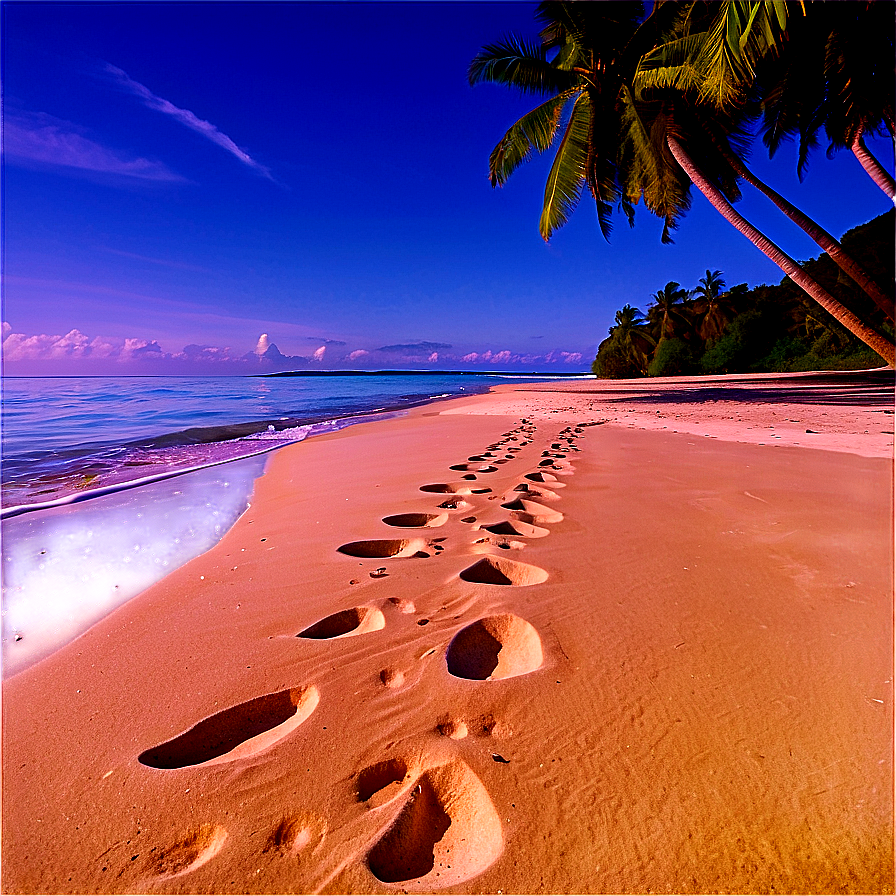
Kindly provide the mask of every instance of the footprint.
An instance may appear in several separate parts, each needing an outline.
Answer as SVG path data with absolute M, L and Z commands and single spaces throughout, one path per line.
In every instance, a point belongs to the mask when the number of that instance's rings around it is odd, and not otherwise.
M 501 614 L 480 619 L 458 632 L 451 642 L 446 653 L 446 660 L 449 673 L 456 677 L 471 680 L 499 680 L 527 674 L 540 668 L 543 662 L 542 642 L 538 633 L 530 623 L 512 614 Z
M 495 472 L 497 468 L 491 465 L 485 465 L 474 463 L 463 463 L 450 466 L 451 470 L 456 471 L 478 473 L 488 473 Z
M 559 501 L 561 497 L 554 492 L 544 487 L 539 487 L 534 485 L 522 484 L 514 489 L 514 491 L 519 491 L 524 493 L 526 498 L 534 498 L 540 501 Z
M 466 495 L 471 494 L 482 494 L 491 492 L 491 488 L 475 488 L 468 482 L 460 483 L 438 483 L 428 484 L 420 487 L 420 491 L 429 493 L 450 494 Z
M 448 518 L 448 513 L 437 514 L 419 513 L 403 513 L 385 517 L 382 521 L 388 525 L 393 527 L 404 528 L 435 528 L 444 525 Z
M 536 483 L 547 484 L 553 489 L 566 487 L 566 483 L 560 482 L 557 477 L 549 473 L 541 471 L 526 474 L 524 478 Z
M 220 852 L 228 836 L 226 830 L 217 825 L 203 824 L 198 828 L 186 834 L 172 845 L 150 855 L 144 865 L 144 873 L 158 880 L 165 880 L 185 875 L 204 865 Z
M 473 878 L 484 871 L 497 860 L 503 849 L 503 834 L 499 816 L 484 786 L 468 766 L 460 760 L 426 771 L 418 780 L 409 799 L 394 823 L 368 854 L 367 865 L 378 881 L 389 884 L 410 884 L 413 891 L 445 888 Z
M 328 616 L 302 631 L 296 637 L 315 640 L 325 640 L 358 635 L 380 630 L 385 627 L 385 618 L 381 610 L 374 607 L 366 607 L 362 606 L 344 610 Z
M 268 748 L 288 735 L 312 714 L 319 701 L 319 692 L 313 684 L 268 694 L 231 707 L 205 719 L 174 739 L 141 753 L 137 760 L 143 765 L 159 769 L 175 769 L 200 765 L 209 766 L 252 756 Z
M 462 571 L 458 576 L 464 581 L 482 584 L 524 586 L 539 584 L 547 580 L 548 572 L 539 567 L 517 561 L 487 555 L 483 557 L 473 565 Z
M 422 538 L 409 538 L 407 539 L 376 539 L 353 542 L 342 545 L 336 549 L 341 553 L 354 557 L 369 558 L 404 558 L 412 556 L 427 546 L 426 540 Z
M 396 597 L 388 598 L 388 603 L 404 614 L 412 614 L 416 612 L 416 607 L 413 601 L 404 598 Z
M 502 504 L 501 506 L 514 512 L 514 517 L 535 525 L 558 522 L 563 520 L 563 514 L 539 503 L 520 498 L 510 502 Z
M 358 775 L 357 786 L 357 801 L 366 803 L 369 808 L 378 808 L 390 802 L 402 793 L 413 782 L 407 763 L 403 760 L 395 758 L 378 763 L 365 769 Z
M 287 855 L 296 856 L 308 847 L 315 848 L 323 842 L 327 827 L 326 822 L 315 816 L 302 813 L 289 816 L 284 816 L 271 833 L 262 853 L 277 852 Z
M 506 536 L 518 536 L 534 538 L 543 537 L 550 534 L 548 529 L 530 524 L 519 520 L 510 520 L 487 526 L 483 526 L 482 529 L 497 535 Z

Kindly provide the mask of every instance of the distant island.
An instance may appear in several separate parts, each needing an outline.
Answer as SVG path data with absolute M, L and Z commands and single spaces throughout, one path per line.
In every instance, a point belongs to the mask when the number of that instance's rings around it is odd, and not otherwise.
M 274 373 L 253 375 L 266 378 L 275 377 L 310 377 L 333 376 L 443 376 L 447 375 L 468 376 L 495 376 L 525 378 L 531 377 L 575 379 L 592 376 L 586 371 L 566 373 L 550 372 L 526 372 L 454 370 L 412 369 L 380 370 L 358 370 L 312 370 L 286 371 Z

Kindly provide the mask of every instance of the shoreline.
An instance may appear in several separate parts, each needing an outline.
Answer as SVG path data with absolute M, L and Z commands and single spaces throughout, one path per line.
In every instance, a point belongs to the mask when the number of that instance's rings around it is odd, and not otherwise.
M 500 385 L 489 393 L 412 408 L 405 416 L 311 438 L 273 454 L 247 511 L 215 547 L 175 571 L 47 659 L 4 682 L 3 887 L 6 892 L 647 892 L 769 891 L 884 892 L 892 885 L 892 435 L 863 431 L 892 418 L 877 399 L 845 418 L 849 390 L 827 391 L 824 402 L 764 403 L 688 404 L 700 434 L 668 431 L 682 383 L 625 383 L 628 405 L 612 402 L 606 382 Z M 775 410 L 811 430 L 837 412 L 815 449 L 787 445 L 800 433 L 782 426 L 779 452 L 749 441 Z M 234 745 L 212 757 L 189 732 L 199 725 L 205 741 L 230 738 Z

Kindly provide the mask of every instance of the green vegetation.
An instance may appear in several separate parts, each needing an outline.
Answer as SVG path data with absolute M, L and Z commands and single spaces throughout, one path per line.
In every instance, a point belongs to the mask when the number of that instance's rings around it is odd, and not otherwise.
M 600 346 L 591 370 L 601 378 L 754 372 L 781 372 L 826 369 L 860 369 L 880 366 L 880 357 L 807 297 L 788 277 L 776 285 L 764 285 L 749 289 L 745 283 L 727 289 L 721 271 L 709 271 L 689 293 L 672 281 L 654 295 L 645 315 L 627 303 L 616 315 L 616 323 Z M 842 244 L 872 275 L 884 282 L 894 276 L 893 239 L 895 212 L 891 211 L 844 234 Z M 803 267 L 845 306 L 869 320 L 891 340 L 894 327 L 871 299 L 842 273 L 826 254 L 805 263 Z
M 502 185 L 533 153 L 554 150 L 538 229 L 545 240 L 565 224 L 586 191 L 595 201 L 601 232 L 609 238 L 614 211 L 621 210 L 632 224 L 638 203 L 664 221 L 663 242 L 667 242 L 690 206 L 690 190 L 695 186 L 728 222 L 778 265 L 794 285 L 821 308 L 805 314 L 810 332 L 798 336 L 785 327 L 790 341 L 768 348 L 775 363 L 797 363 L 795 354 L 804 343 L 815 353 L 842 341 L 843 328 L 893 366 L 894 280 L 881 280 L 846 246 L 753 174 L 745 163 L 759 130 L 771 156 L 784 140 L 798 140 L 800 177 L 822 132 L 831 152 L 851 151 L 886 196 L 896 196 L 896 185 L 865 145 L 865 134 L 895 135 L 894 113 L 892 4 L 881 0 L 847 3 L 770 0 L 670 0 L 654 3 L 650 14 L 636 0 L 605 0 L 599 3 L 543 0 L 535 13 L 542 28 L 536 42 L 515 35 L 482 48 L 470 64 L 469 82 L 499 84 L 543 100 L 506 132 L 489 159 L 492 186 Z M 739 365 L 747 362 L 739 340 L 748 340 L 759 324 L 742 321 L 734 335 L 727 332 L 736 303 L 719 291 L 709 270 L 694 299 L 675 298 L 679 284 L 667 283 L 652 325 L 657 344 L 653 352 L 654 369 L 703 364 L 702 343 L 719 343 Z M 802 266 L 735 210 L 742 182 L 759 191 L 818 243 L 825 257 Z M 642 367 L 639 347 L 623 336 L 604 360 L 613 369 Z M 866 299 L 850 301 L 844 296 L 840 277 L 848 278 Z M 703 315 L 695 335 L 684 327 L 683 317 Z M 786 291 L 777 299 L 800 303 Z

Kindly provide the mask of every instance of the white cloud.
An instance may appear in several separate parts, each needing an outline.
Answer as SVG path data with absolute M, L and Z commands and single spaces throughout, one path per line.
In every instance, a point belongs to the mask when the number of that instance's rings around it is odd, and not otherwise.
M 184 178 L 171 171 L 163 163 L 142 158 L 129 159 L 85 136 L 72 123 L 59 120 L 43 114 L 27 115 L 7 114 L 4 119 L 3 147 L 5 156 L 10 159 L 61 168 L 110 174 L 151 181 L 170 182 L 183 182 Z
M 326 351 L 326 346 L 321 346 L 313 353 L 312 357 L 313 361 L 318 362 L 322 362 L 323 358 Z
M 353 361 L 357 360 L 369 354 L 367 350 L 362 349 L 353 351 L 347 356 L 348 360 Z
M 153 110 L 169 116 L 224 149 L 246 165 L 268 179 L 274 180 L 271 173 L 267 168 L 254 160 L 229 137 L 221 132 L 216 126 L 207 121 L 201 119 L 189 110 L 180 108 L 168 101 L 154 94 L 146 87 L 130 78 L 123 70 L 108 64 L 105 69 L 129 92 L 143 100 L 145 106 Z

